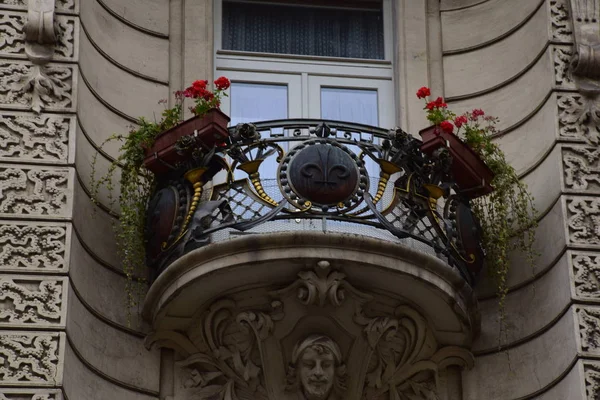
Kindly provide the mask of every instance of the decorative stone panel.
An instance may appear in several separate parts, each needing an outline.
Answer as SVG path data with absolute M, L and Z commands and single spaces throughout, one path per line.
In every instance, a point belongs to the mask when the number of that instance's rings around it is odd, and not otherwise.
M 591 355 L 600 355 L 600 307 L 591 307 L 575 307 L 579 329 L 580 342 L 579 344 L 581 352 Z
M 588 147 L 573 145 L 562 145 L 562 156 L 564 180 L 564 186 L 566 191 L 600 194 L 600 147 Z
M 0 391 L 0 400 L 63 400 L 62 392 L 60 390 L 52 389 L 34 389 L 18 388 L 14 389 L 6 388 L 2 388 Z
M 3 112 L 0 116 L 0 161 L 11 162 L 44 162 L 65 164 L 73 162 L 74 154 L 73 148 L 76 125 L 74 116 L 50 114 L 36 114 L 21 112 Z
M 568 244 L 577 247 L 589 247 L 591 246 L 596 247 L 600 246 L 600 197 L 564 197 L 563 199 L 565 206 L 567 221 Z
M 0 11 L 0 56 L 26 59 L 24 27 L 27 21 L 27 14 L 23 12 L 9 11 Z M 78 19 L 72 16 L 63 16 L 56 16 L 55 27 L 57 41 L 54 47 L 53 61 L 77 61 L 78 47 L 76 41 L 78 37 Z
M 551 26 L 550 27 L 550 36 L 553 41 L 564 42 L 569 43 L 573 42 L 573 30 L 572 21 L 570 15 L 569 7 L 567 3 L 568 0 L 549 0 Z
M 70 14 L 79 12 L 79 0 L 55 0 L 55 8 L 57 13 L 68 13 Z M 28 6 L 30 0 L 0 0 L 0 9 L 16 9 L 27 10 Z
M 0 272 L 22 272 L 67 273 L 70 249 L 71 233 L 71 224 L 65 224 L 36 222 L 36 223 L 4 221 L 0 226 Z
M 553 46 L 552 51 L 555 73 L 555 85 L 561 88 L 575 89 L 575 83 L 572 78 L 570 70 L 570 64 L 573 54 L 572 46 Z
M 585 384 L 586 390 L 586 398 L 589 400 L 596 400 L 600 398 L 600 362 L 585 361 L 583 364 Z
M 594 145 L 600 144 L 600 106 L 597 99 L 586 97 L 580 94 L 574 93 L 564 93 L 557 96 L 558 112 L 558 122 L 560 139 L 580 142 L 587 142 Z
M 28 167 L 5 164 L 0 166 L 0 216 L 17 216 L 21 218 L 69 218 L 72 204 L 73 183 L 74 173 L 72 169 L 65 168 L 36 167 L 32 166 Z
M 64 358 L 65 338 L 64 333 L 48 332 L 4 331 L 0 331 L 0 385 L 5 386 L 54 386 L 62 384 L 62 367 Z
M 600 254 L 596 253 L 582 252 L 568 252 L 570 266 L 572 283 L 572 293 L 575 298 L 583 300 L 595 300 L 600 301 Z
M 0 62 L 0 106 L 9 108 L 22 109 L 32 109 L 38 113 L 42 110 L 75 112 L 76 77 L 76 65 L 57 64 L 51 63 L 41 66 L 25 61 L 16 61 L 10 62 Z
M 0 276 L 0 323 L 0 327 L 7 327 L 49 328 L 64 327 L 65 323 L 68 285 L 67 278 L 36 276 L 14 276 Z

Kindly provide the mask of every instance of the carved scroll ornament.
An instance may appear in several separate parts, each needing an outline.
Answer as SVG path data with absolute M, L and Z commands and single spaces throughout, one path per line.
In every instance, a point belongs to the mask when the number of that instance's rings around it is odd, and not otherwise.
M 192 323 L 186 332 L 156 332 L 148 338 L 148 342 L 174 348 L 185 359 L 177 363 L 179 378 L 174 399 L 209 400 L 215 398 L 227 400 L 261 399 L 280 400 L 340 400 L 395 399 L 432 400 L 438 398 L 438 375 L 450 365 L 470 368 L 473 362 L 472 355 L 464 348 L 439 346 L 426 320 L 409 305 L 399 305 L 392 312 L 378 311 L 373 296 L 359 291 L 348 282 L 344 273 L 334 269 L 328 261 L 320 261 L 317 267 L 299 272 L 297 280 L 283 289 L 270 293 L 271 304 L 249 310 L 229 298 L 216 301 Z

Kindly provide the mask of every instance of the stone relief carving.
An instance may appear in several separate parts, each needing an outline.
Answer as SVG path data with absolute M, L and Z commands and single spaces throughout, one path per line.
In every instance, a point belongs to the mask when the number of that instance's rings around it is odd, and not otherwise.
M 569 13 L 569 7 L 565 0 L 551 0 L 550 3 L 551 29 L 553 40 L 563 42 L 572 42 L 573 38 L 573 31 L 572 22 Z
M 295 345 L 288 368 L 286 380 L 286 391 L 296 394 L 299 398 L 317 400 L 345 400 L 347 374 L 346 369 L 340 348 L 336 342 L 327 336 L 316 334 L 312 334 Z
M 555 85 L 562 87 L 574 87 L 574 83 L 571 76 L 570 67 L 570 63 L 573 56 L 573 52 L 571 47 L 556 47 L 556 46 L 552 48 L 553 54 L 555 73 Z
M 5 11 L 0 14 L 0 55 L 5 55 L 11 57 L 19 57 L 23 58 L 27 57 L 26 50 L 26 43 L 24 31 L 27 21 L 25 14 L 16 12 Z M 76 49 L 75 44 L 75 28 L 77 21 L 74 17 L 64 16 L 56 16 L 55 26 L 56 36 L 56 42 L 53 47 L 53 52 L 52 57 L 54 60 L 67 61 L 75 60 Z
M 0 281 L 0 301 L 5 305 L 0 311 L 0 324 L 36 326 L 41 325 L 59 325 L 63 323 L 63 296 L 66 288 L 62 279 L 40 279 L 22 278 L 18 280 L 9 278 L 2 278 Z
M 62 400 L 63 398 L 61 392 L 58 390 L 45 390 L 25 389 L 27 388 L 19 389 L 8 389 L 0 389 L 0 400 Z
M 62 216 L 67 215 L 68 210 L 69 186 L 69 171 L 65 169 L 52 169 L 28 167 L 16 167 L 0 168 L 0 213 L 11 214 L 17 214 L 21 217 L 25 215 L 35 215 Z
M 594 400 L 600 398 L 600 363 L 596 362 L 591 362 L 587 361 L 583 363 L 584 371 L 584 376 L 586 389 L 587 399 L 590 400 Z
M 262 364 L 259 353 L 261 340 L 267 336 L 273 327 L 272 318 L 263 312 L 241 312 L 232 300 L 221 300 L 212 305 L 205 316 L 199 333 L 201 345 L 196 349 L 205 351 L 191 353 L 188 358 L 181 363 L 182 367 L 188 371 L 188 377 L 183 383 L 183 387 L 191 398 L 200 400 L 218 398 L 226 400 L 251 399 L 267 399 L 262 368 Z
M 0 379 L 3 384 L 49 384 L 54 385 L 60 382 L 59 370 L 60 348 L 62 344 L 61 334 L 57 333 L 27 332 L 1 331 L 0 336 L 0 354 L 3 361 L 0 365 Z
M 315 268 L 300 272 L 294 282 L 280 290 L 268 292 L 267 308 L 253 306 L 253 310 L 244 310 L 231 299 L 218 300 L 196 318 L 187 331 L 158 331 L 148 337 L 148 342 L 175 348 L 185 360 L 177 363 L 184 376 L 174 399 L 226 399 L 329 400 L 390 399 L 437 400 L 437 376 L 440 371 L 450 365 L 471 367 L 473 360 L 469 352 L 459 347 L 439 347 L 425 319 L 409 305 L 400 305 L 389 311 L 375 311 L 374 297 L 358 290 L 347 281 L 345 274 L 333 268 L 328 261 L 320 261 Z
M 587 147 L 573 146 L 562 146 L 562 153 L 563 165 L 565 180 L 565 188 L 580 191 L 596 191 L 600 190 L 600 149 Z
M 575 198 L 567 198 L 566 200 L 569 241 L 574 244 L 591 245 L 600 245 L 600 198 L 579 197 Z
M 67 227 L 60 225 L 34 225 L 12 224 L 5 223 L 0 226 L 0 270 L 34 271 L 45 272 L 66 271 L 67 263 L 66 259 L 67 247 Z
M 600 354 L 600 309 L 578 307 L 575 309 L 578 318 L 580 331 L 581 347 L 582 351 L 595 354 Z
M 63 110 L 72 111 L 73 106 L 74 78 L 74 66 L 48 64 L 43 66 L 29 64 L 22 62 L 0 63 L 0 105 L 11 107 L 26 109 L 30 108 L 39 113 L 42 109 L 51 110 Z
M 55 3 L 56 10 L 59 12 L 73 12 L 77 11 L 78 7 L 78 0 L 56 0 Z M 4 6 L 11 6 L 15 8 L 26 9 L 28 5 L 31 0 L 2 0 L 2 3 L 0 3 L 0 9 Z
M 573 283 L 576 296 L 589 299 L 600 299 L 600 255 L 585 253 L 571 253 L 571 262 L 573 270 Z
M 21 113 L 11 113 L 5 112 L 0 117 L 0 157 L 9 161 L 15 158 L 22 160 L 35 160 L 67 163 L 69 154 L 69 137 L 74 129 L 74 117 L 49 114 L 36 115 Z
M 584 141 L 596 145 L 600 144 L 600 100 L 591 98 L 578 94 L 563 94 L 558 96 L 557 101 L 559 111 L 558 115 L 559 123 L 559 134 L 562 138 L 571 140 Z
M 27 18 L 27 22 L 24 27 L 25 39 L 25 52 L 27 56 L 34 64 L 41 65 L 49 62 L 52 58 L 54 51 L 54 46 L 56 39 L 54 20 L 55 0 L 37 0 L 35 1 L 30 1 L 27 8 L 28 12 Z

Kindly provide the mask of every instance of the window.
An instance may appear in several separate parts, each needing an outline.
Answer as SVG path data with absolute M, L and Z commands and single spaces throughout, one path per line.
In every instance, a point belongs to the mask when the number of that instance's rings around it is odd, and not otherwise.
M 393 73 L 391 59 L 391 0 L 347 0 L 343 2 L 327 0 L 281 0 L 277 1 L 235 0 L 215 0 L 215 21 L 222 21 L 215 24 L 216 76 L 226 75 L 232 82 L 231 95 L 223 100 L 222 109 L 232 117 L 231 124 L 278 119 L 306 118 L 338 120 L 392 128 L 395 122 L 395 106 L 392 81 Z M 275 178 L 276 166 L 265 163 L 260 172 L 264 179 Z
M 223 0 L 222 13 L 222 49 L 256 52 L 370 59 L 384 59 L 384 40 L 381 1 L 349 1 L 337 2 L 345 7 L 306 6 L 307 2 L 277 3 L 263 3 L 248 1 Z

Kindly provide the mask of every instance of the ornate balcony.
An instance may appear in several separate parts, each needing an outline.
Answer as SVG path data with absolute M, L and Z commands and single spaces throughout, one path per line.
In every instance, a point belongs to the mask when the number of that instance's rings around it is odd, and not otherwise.
M 472 286 L 484 261 L 479 239 L 479 226 L 471 211 L 468 198 L 455 183 L 451 167 L 451 158 L 447 149 L 440 149 L 429 156 L 420 151 L 421 142 L 400 129 L 390 130 L 346 122 L 313 120 L 280 120 L 240 125 L 229 128 L 229 138 L 211 149 L 202 146 L 204 139 L 197 135 L 183 136 L 175 145 L 176 161 L 153 160 L 167 172 L 159 175 L 157 190 L 149 206 L 148 219 L 148 262 L 155 278 L 173 261 L 198 248 L 244 235 L 291 231 L 312 231 L 360 235 L 400 244 L 437 257 L 453 268 Z

